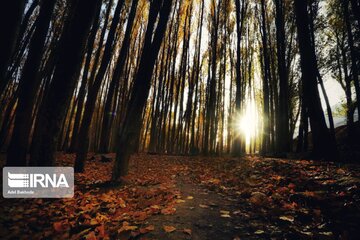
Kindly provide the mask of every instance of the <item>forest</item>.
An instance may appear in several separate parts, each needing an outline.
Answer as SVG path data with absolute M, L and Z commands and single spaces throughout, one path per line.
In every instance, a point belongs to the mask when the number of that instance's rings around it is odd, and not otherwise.
M 360 95 L 360 0 L 5 0 L 0 5 L 0 83 L 0 167 L 74 167 L 75 189 L 73 198 L 47 199 L 0 199 L 0 239 L 310 239 L 358 239 L 360 235 L 360 129 L 359 121 Z M 7 177 L 4 170 L 2 174 L 3 183 Z

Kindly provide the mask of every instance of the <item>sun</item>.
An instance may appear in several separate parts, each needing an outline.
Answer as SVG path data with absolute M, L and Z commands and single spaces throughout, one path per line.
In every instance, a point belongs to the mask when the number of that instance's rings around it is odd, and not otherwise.
M 259 116 L 257 107 L 254 101 L 250 101 L 246 102 L 246 103 L 243 110 L 238 116 L 236 120 L 236 126 L 238 133 L 244 137 L 247 148 L 251 143 L 257 136 L 260 125 L 259 120 Z

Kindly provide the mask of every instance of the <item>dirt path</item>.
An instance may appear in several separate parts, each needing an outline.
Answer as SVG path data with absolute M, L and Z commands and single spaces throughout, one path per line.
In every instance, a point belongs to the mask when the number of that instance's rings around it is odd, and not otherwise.
M 241 227 L 236 227 L 236 223 L 234 217 L 229 214 L 235 211 L 234 203 L 225 197 L 193 184 L 186 183 L 185 179 L 177 179 L 178 184 L 177 185 L 185 202 L 178 204 L 176 208 L 176 214 L 172 215 L 159 215 L 152 217 L 148 223 L 156 226 L 155 230 L 148 235 L 149 238 L 160 239 L 178 240 L 179 239 L 191 239 L 195 240 L 206 239 L 234 239 L 238 236 L 236 232 L 240 232 Z M 163 229 L 164 226 L 174 226 L 177 230 L 171 233 L 166 233 Z
M 203 184 L 193 180 L 199 178 L 199 171 L 186 171 L 180 172 L 175 179 L 177 188 L 181 193 L 181 203 L 176 205 L 176 213 L 172 215 L 156 215 L 148 219 L 147 223 L 155 226 L 155 230 L 146 235 L 144 239 L 160 239 L 164 240 L 193 239 L 209 240 L 216 239 L 232 240 L 243 239 L 325 239 L 357 239 L 359 231 L 358 226 L 359 214 L 358 195 L 344 196 L 351 192 L 358 193 L 359 178 L 357 174 L 345 173 L 344 169 L 324 164 L 310 164 L 302 169 L 310 175 L 306 178 L 299 175 L 301 168 L 293 168 L 297 164 L 290 161 L 265 161 L 249 168 L 248 163 L 241 160 L 228 160 L 214 167 L 211 172 L 216 171 L 222 172 L 231 169 L 232 174 L 237 174 L 235 189 L 241 189 L 241 185 L 246 186 L 241 193 L 217 183 L 211 184 Z M 278 177 L 272 196 L 266 184 L 273 181 Z M 171 226 L 177 229 L 170 233 L 164 232 L 164 226 Z M 286 207 L 275 207 L 280 204 Z M 267 174 L 271 174 L 272 178 L 268 178 Z M 181 160 L 179 164 L 185 164 Z M 210 181 L 218 181 L 211 178 Z M 296 188 L 298 192 L 291 190 Z

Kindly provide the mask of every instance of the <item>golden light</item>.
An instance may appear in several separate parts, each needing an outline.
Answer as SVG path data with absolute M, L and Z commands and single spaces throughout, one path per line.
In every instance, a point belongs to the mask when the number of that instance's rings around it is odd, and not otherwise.
M 236 125 L 237 130 L 239 134 L 243 136 L 243 138 L 245 142 L 247 149 L 253 141 L 257 138 L 259 131 L 260 125 L 258 109 L 254 101 L 250 100 L 250 101 L 246 102 L 244 110 L 238 115 Z

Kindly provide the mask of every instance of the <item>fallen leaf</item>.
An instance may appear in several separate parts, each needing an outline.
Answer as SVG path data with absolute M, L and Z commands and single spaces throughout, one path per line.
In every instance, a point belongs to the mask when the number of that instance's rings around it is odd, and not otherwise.
M 220 183 L 220 180 L 215 178 L 211 179 L 207 182 L 217 185 Z
M 63 229 L 63 225 L 61 221 L 59 222 L 55 222 L 53 225 L 55 231 L 57 232 L 61 232 L 65 229 Z
M 283 177 L 278 175 L 275 175 L 271 177 L 273 180 L 280 181 L 282 178 L 283 180 Z
M 264 231 L 262 230 L 258 230 L 253 233 L 259 235 L 264 233 Z
M 339 193 L 337 194 L 342 197 L 346 196 L 346 193 L 343 191 L 342 191 Z
M 123 222 L 123 226 L 118 230 L 118 234 L 119 233 L 127 231 L 133 231 L 139 228 L 136 226 L 132 226 L 128 224 L 130 223 L 126 222 Z
M 333 233 L 331 232 L 320 232 L 319 234 L 327 236 L 333 236 Z
M 193 234 L 192 233 L 192 230 L 190 229 L 183 229 L 183 232 L 189 235 Z
M 290 222 L 294 222 L 294 217 L 292 216 L 280 216 L 279 219 Z
M 193 196 L 188 196 L 187 198 L 188 200 L 192 200 L 193 198 Z
M 90 224 L 90 225 L 94 226 L 92 225 L 96 225 L 100 223 L 95 219 L 91 219 Z
M 109 218 L 105 215 L 98 213 L 96 217 L 96 220 L 99 222 L 109 221 Z
M 170 233 L 176 230 L 176 228 L 172 226 L 163 226 L 163 228 L 166 233 Z
M 103 225 L 99 226 L 95 229 L 98 231 L 99 235 L 99 237 L 103 238 L 104 236 L 105 238 L 105 226 Z
M 267 199 L 266 195 L 263 193 L 259 192 L 255 192 L 251 194 L 250 202 L 255 205 L 264 205 L 266 203 Z
M 126 205 L 125 201 L 121 198 L 118 199 L 118 204 L 119 204 L 121 208 L 125 208 L 126 206 Z
M 162 208 L 161 213 L 165 215 L 170 215 L 175 213 L 176 212 L 176 208 L 170 207 L 168 208 L 163 209 Z
M 229 211 L 221 210 L 220 209 L 220 213 L 223 214 L 229 215 L 231 213 Z
M 289 203 L 285 203 L 283 204 L 283 208 L 290 210 L 292 210 L 296 208 L 297 206 L 298 208 L 298 204 L 294 202 L 290 203 L 289 205 Z
M 135 211 L 134 216 L 138 221 L 143 221 L 148 218 L 147 213 L 145 212 L 136 212 Z
M 86 240 L 97 240 L 96 236 L 94 231 L 91 232 L 86 236 Z
M 209 208 L 209 206 L 208 205 L 200 204 L 199 203 L 199 207 L 202 208 Z
M 154 230 L 155 228 L 155 226 L 154 225 L 150 225 L 144 228 L 141 228 L 140 231 L 141 234 L 145 234 L 149 232 Z
M 291 182 L 288 186 L 289 189 L 295 189 L 296 187 L 296 185 L 292 183 Z
M 316 195 L 314 192 L 306 191 L 303 193 L 304 196 L 309 197 L 315 197 Z
M 313 233 L 312 232 L 304 231 L 300 231 L 300 233 L 301 233 L 308 236 L 313 236 Z

